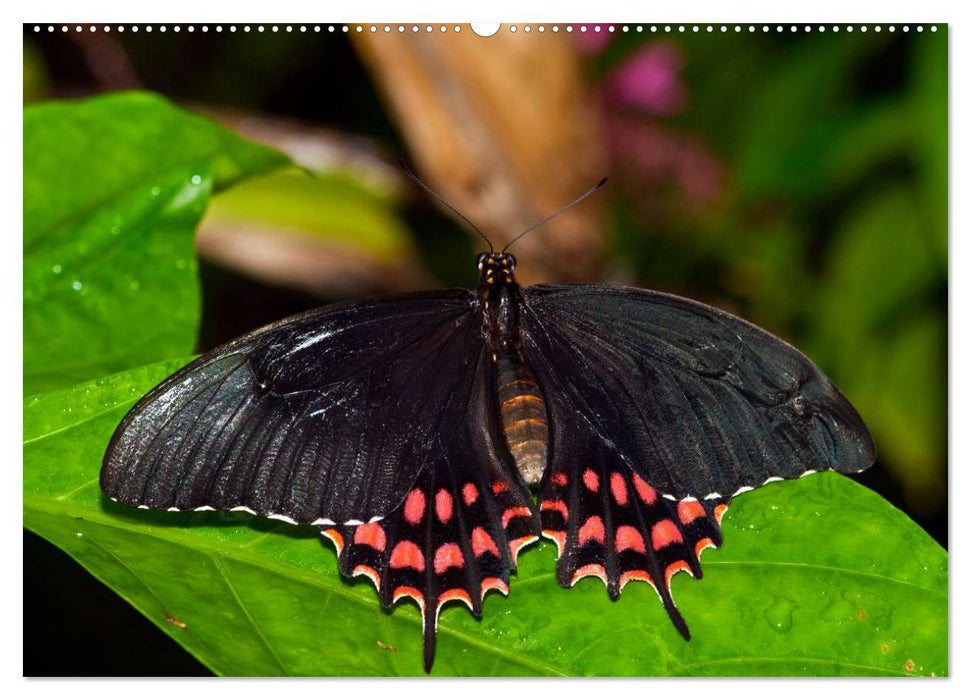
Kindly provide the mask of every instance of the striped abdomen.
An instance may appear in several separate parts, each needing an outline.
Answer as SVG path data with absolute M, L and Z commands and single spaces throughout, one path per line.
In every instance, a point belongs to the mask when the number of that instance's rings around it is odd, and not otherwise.
M 528 484 L 539 483 L 547 464 L 548 426 L 545 405 L 539 388 L 533 376 L 516 351 L 507 349 L 497 356 L 497 394 L 506 441 L 518 469 Z

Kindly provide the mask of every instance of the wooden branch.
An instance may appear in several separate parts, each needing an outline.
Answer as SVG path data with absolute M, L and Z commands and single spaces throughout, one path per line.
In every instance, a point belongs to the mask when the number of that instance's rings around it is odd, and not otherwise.
M 476 36 L 467 25 L 459 32 L 364 34 L 354 36 L 355 44 L 383 93 L 409 146 L 422 178 L 487 234 L 497 248 L 538 220 L 567 204 L 605 175 L 594 100 L 588 95 L 582 63 L 570 36 L 547 34 L 512 34 L 504 30 L 489 38 Z M 604 195 L 599 195 L 568 211 L 519 241 L 513 250 L 521 262 L 521 281 L 589 281 L 599 276 L 604 244 Z

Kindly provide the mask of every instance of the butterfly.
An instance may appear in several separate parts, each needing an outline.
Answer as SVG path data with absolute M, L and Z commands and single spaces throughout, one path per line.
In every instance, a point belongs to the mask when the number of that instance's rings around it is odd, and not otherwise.
M 631 580 L 652 585 L 677 630 L 690 640 L 689 628 L 670 595 L 671 576 L 682 570 L 700 578 L 702 550 L 722 545 L 720 521 L 733 496 L 770 482 L 827 470 L 859 472 L 874 463 L 874 445 L 860 416 L 829 379 L 795 348 L 765 331 L 722 310 L 670 294 L 612 285 L 537 285 L 523 288 L 516 282 L 516 257 L 491 247 L 477 258 L 478 287 L 404 294 L 333 304 L 271 324 L 206 353 L 167 379 L 137 402 L 118 427 L 104 457 L 99 485 L 110 499 L 143 509 L 240 511 L 318 528 L 337 547 L 340 574 L 370 578 L 384 607 L 411 598 L 422 611 L 425 671 L 433 665 L 439 611 L 447 602 L 460 601 L 479 617 L 486 592 L 507 593 L 520 550 L 544 536 L 557 545 L 556 580 L 567 589 L 586 576 L 601 578 L 613 600 Z

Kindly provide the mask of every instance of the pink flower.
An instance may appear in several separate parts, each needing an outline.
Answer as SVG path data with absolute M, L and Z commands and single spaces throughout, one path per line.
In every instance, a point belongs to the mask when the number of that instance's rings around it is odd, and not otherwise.
M 609 25 L 603 24 L 588 24 L 575 26 L 573 36 L 578 49 L 585 54 L 599 54 L 610 42 L 613 37 L 614 33 L 609 31 Z
M 612 72 L 607 79 L 606 94 L 610 101 L 638 108 L 657 116 L 670 116 L 680 111 L 686 102 L 686 91 L 679 75 L 682 64 L 682 55 L 679 46 L 669 42 L 655 42 L 641 49 Z

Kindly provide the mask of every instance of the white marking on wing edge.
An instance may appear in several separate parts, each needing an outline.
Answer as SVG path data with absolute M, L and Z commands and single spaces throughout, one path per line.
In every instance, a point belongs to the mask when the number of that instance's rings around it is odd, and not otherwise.
M 248 513 L 252 515 L 258 515 L 255 511 L 246 506 L 237 506 L 230 509 L 231 512 L 244 512 Z
M 553 536 L 552 532 L 547 530 L 543 530 L 541 534 L 549 540 L 554 542 L 557 548 L 557 560 L 562 556 L 562 550 L 559 539 Z
M 147 505 L 138 505 L 137 508 L 147 510 L 151 508 Z
M 799 479 L 800 478 L 813 474 L 818 473 L 817 470 L 811 469 L 806 471 L 799 475 Z
M 732 494 L 735 496 L 754 490 L 754 488 L 750 486 L 742 486 Z
M 216 509 L 211 506 L 205 505 L 192 509 L 197 512 L 211 511 L 215 511 Z
M 695 497 L 691 496 L 687 496 L 680 500 L 687 502 L 696 502 L 698 499 Z
M 705 500 L 709 500 L 721 498 L 722 497 L 720 493 L 716 492 L 712 492 L 704 497 Z
M 768 484 L 774 482 L 782 481 L 784 480 L 780 477 L 774 476 L 769 476 L 763 483 L 763 485 Z
M 541 538 L 538 536 L 533 536 L 526 539 L 522 542 L 518 546 L 513 554 L 513 558 L 514 562 L 518 559 L 518 555 L 523 548 L 536 542 Z
M 344 522 L 344 525 L 349 526 L 355 526 L 362 525 L 363 521 L 356 519 L 351 519 Z
M 379 522 L 379 521 L 383 520 L 383 516 L 372 516 L 374 517 L 370 518 L 368 522 L 371 523 Z
M 166 510 L 169 512 L 181 512 L 181 509 L 176 507 L 170 507 Z
M 663 497 L 670 500 L 675 501 L 679 500 L 674 496 L 669 494 L 662 494 Z
M 273 519 L 282 521 L 294 525 L 299 524 L 293 519 L 288 516 L 280 514 L 268 514 L 267 517 Z
M 322 525 L 331 526 L 336 524 L 335 521 L 328 518 L 319 518 L 310 523 L 313 525 Z

